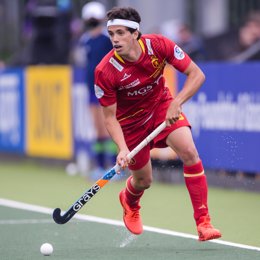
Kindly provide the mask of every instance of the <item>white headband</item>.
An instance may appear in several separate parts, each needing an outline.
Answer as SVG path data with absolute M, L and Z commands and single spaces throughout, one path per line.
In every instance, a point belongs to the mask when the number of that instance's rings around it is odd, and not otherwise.
M 129 20 L 121 19 L 112 19 L 114 20 L 109 20 L 107 23 L 107 27 L 114 25 L 118 25 L 125 26 L 130 28 L 139 30 L 139 23 Z

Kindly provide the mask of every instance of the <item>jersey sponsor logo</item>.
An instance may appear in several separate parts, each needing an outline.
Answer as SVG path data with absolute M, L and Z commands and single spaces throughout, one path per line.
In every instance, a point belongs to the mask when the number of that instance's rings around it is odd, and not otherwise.
M 160 79 L 164 78 L 163 77 L 163 75 L 159 76 L 152 84 L 151 82 L 151 85 L 146 86 L 137 90 L 131 91 L 128 92 L 127 95 L 128 96 L 146 95 L 149 92 L 153 90 L 153 87 L 158 86 Z M 140 81 L 139 82 L 140 84 Z
M 117 70 L 121 72 L 123 70 L 123 66 L 118 63 L 112 56 L 109 61 Z
M 142 95 L 142 96 L 147 94 L 148 92 L 152 91 L 153 87 L 152 85 L 148 85 L 148 86 L 138 89 L 139 90 L 129 91 L 127 94 L 127 96 L 133 96 Z
M 95 94 L 98 99 L 102 98 L 104 94 L 104 92 L 99 86 L 95 84 L 94 86 Z
M 176 59 L 180 60 L 184 59 L 185 55 L 183 51 L 179 46 L 175 45 L 174 50 L 174 55 Z
M 121 82 L 129 78 L 130 76 L 131 78 L 131 74 L 129 74 L 125 73 L 122 79 L 120 80 Z
M 138 85 L 139 83 L 140 85 L 140 81 L 139 78 L 135 80 L 129 84 L 124 86 L 120 86 L 118 90 L 120 90 L 132 88 Z

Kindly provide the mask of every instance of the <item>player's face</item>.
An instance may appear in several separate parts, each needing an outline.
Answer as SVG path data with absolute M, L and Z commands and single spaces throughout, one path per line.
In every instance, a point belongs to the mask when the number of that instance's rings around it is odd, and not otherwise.
M 114 26 L 109 26 L 108 31 L 110 38 L 111 41 L 115 50 L 116 50 L 118 54 L 122 56 L 126 56 L 130 54 L 131 49 L 135 44 L 138 34 L 137 32 L 131 33 L 130 32 L 125 26 L 121 26 L 113 25 Z

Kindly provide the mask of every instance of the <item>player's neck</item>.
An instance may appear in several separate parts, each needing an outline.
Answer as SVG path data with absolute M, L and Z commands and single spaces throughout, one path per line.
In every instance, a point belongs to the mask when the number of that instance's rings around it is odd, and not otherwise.
M 123 59 L 128 61 L 130 62 L 134 62 L 138 61 L 142 53 L 142 50 L 140 45 L 137 40 L 136 42 L 135 40 L 135 42 L 131 48 L 128 54 L 127 55 L 123 55 L 122 57 Z

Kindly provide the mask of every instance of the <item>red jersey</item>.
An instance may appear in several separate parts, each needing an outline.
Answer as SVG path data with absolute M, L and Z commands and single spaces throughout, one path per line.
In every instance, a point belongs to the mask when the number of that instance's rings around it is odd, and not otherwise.
M 191 62 L 190 57 L 184 52 L 172 41 L 160 35 L 151 34 L 142 36 L 139 42 L 142 49 L 142 54 L 137 62 L 129 62 L 123 59 L 113 50 L 108 53 L 97 66 L 95 72 L 95 92 L 99 101 L 102 106 L 108 106 L 117 103 L 117 118 L 122 127 L 140 126 L 144 124 L 152 117 L 155 110 L 161 102 L 165 102 L 172 98 L 169 90 L 165 85 L 165 80 L 162 73 L 167 62 L 183 73 Z

